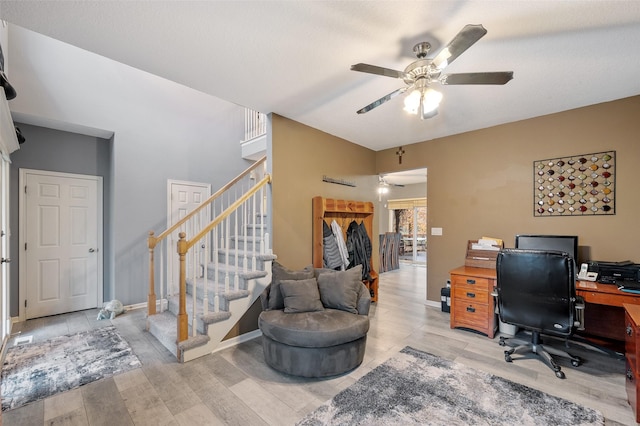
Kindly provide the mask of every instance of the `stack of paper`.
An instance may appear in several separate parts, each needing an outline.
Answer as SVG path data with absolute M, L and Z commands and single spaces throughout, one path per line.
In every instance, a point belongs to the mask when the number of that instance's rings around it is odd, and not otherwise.
M 490 238 L 484 237 L 479 239 L 477 243 L 472 243 L 472 249 L 477 250 L 488 250 L 499 251 L 502 244 L 501 240 Z

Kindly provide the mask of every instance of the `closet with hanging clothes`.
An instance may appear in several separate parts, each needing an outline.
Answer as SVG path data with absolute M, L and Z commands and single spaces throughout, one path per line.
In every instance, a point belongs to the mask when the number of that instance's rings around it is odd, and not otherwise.
M 356 201 L 334 199 L 318 196 L 313 198 L 313 217 L 312 221 L 313 231 L 313 245 L 312 254 L 314 267 L 341 270 L 348 269 L 361 264 L 363 265 L 363 283 L 371 291 L 372 302 L 376 302 L 378 298 L 378 273 L 373 269 L 372 256 L 372 232 L 374 208 L 372 202 Z

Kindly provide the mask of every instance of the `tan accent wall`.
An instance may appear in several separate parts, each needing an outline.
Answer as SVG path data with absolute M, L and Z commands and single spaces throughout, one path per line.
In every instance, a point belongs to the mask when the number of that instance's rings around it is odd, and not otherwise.
M 640 264 L 640 231 L 638 226 L 640 214 L 640 96 L 624 99 L 406 146 L 401 166 L 395 153 L 397 148 L 376 152 L 376 173 L 382 173 L 427 167 L 428 228 L 443 227 L 443 236 L 428 236 L 427 265 L 427 299 L 439 302 L 440 290 L 445 284 L 450 270 L 464 263 L 466 241 L 486 235 L 504 239 L 506 247 L 513 247 L 515 234 L 522 233 L 566 234 L 579 236 L 580 260 L 631 260 Z M 605 151 L 616 150 L 616 216 L 556 217 L 533 217 L 533 161 L 543 159 Z
M 378 179 L 375 171 L 376 157 L 374 151 L 286 118 L 273 114 L 272 119 L 272 129 L 271 152 L 272 157 L 273 249 L 280 263 L 290 268 L 302 268 L 312 263 L 312 197 L 317 196 L 340 199 L 377 202 L 377 189 Z M 328 183 L 321 181 L 324 175 L 333 178 L 355 183 L 356 187 Z M 377 226 L 372 239 L 374 254 L 378 251 Z M 378 271 L 377 256 L 374 255 L 374 269 Z

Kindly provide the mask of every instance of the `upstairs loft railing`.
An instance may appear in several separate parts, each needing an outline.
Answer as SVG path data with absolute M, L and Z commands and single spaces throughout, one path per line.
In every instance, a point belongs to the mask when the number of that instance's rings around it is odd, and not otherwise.
M 177 326 L 179 342 L 188 339 L 188 315 L 186 311 L 186 283 L 188 278 L 193 285 L 192 336 L 197 334 L 195 323 L 196 313 L 196 294 L 203 294 L 202 314 L 207 314 L 211 305 L 214 313 L 220 310 L 219 293 L 238 289 L 238 271 L 256 271 L 257 264 L 256 253 L 264 254 L 270 245 L 265 218 L 266 187 L 272 180 L 266 169 L 266 157 L 263 157 L 223 187 L 179 221 L 157 236 L 150 230 L 148 239 L 149 257 L 149 275 L 148 316 L 157 314 L 156 306 L 159 300 L 160 311 L 164 310 L 166 296 L 179 294 L 179 309 Z M 207 280 L 207 269 L 213 269 L 213 280 Z M 158 266 L 155 262 L 156 252 L 160 258 Z M 213 295 L 213 303 L 209 304 L 209 295 Z M 156 284 L 159 290 L 159 299 L 156 294 Z M 168 262 L 164 262 L 166 252 Z M 231 276 L 236 277 L 231 284 Z
M 267 128 L 267 124 L 266 115 L 262 113 L 249 109 L 245 109 L 245 136 L 244 140 L 245 142 L 266 134 Z

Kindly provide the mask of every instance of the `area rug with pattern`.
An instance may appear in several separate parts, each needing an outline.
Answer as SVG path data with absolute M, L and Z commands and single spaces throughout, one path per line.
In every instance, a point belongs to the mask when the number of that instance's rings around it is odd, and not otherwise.
M 402 351 L 364 376 L 301 420 L 297 425 L 395 425 L 404 424 L 441 425 L 604 425 L 604 418 L 600 412 L 499 377 L 406 346 Z
M 113 325 L 101 328 L 54 338 L 43 342 L 18 345 L 8 348 L 6 358 L 2 370 L 1 381 L 2 411 L 16 408 L 28 403 L 42 399 L 64 391 L 70 390 L 97 380 L 127 371 L 142 366 L 129 345 L 120 335 Z

